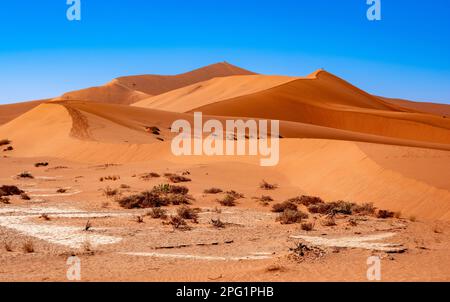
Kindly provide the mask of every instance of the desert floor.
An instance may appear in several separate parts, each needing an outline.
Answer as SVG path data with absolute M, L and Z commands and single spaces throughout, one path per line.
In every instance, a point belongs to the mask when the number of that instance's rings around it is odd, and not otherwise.
M 381 219 L 365 216 L 336 216 L 336 226 L 322 226 L 323 217 L 311 214 L 308 221 L 316 221 L 314 231 L 301 231 L 299 224 L 283 225 L 276 221 L 277 214 L 271 212 L 271 206 L 264 205 L 254 198 L 270 194 L 275 200 L 271 204 L 296 196 L 300 192 L 293 186 L 280 184 L 276 190 L 268 191 L 259 188 L 259 183 L 263 177 L 269 181 L 268 175 L 251 175 L 243 182 L 232 185 L 227 179 L 232 168 L 195 164 L 190 166 L 185 164 L 173 165 L 167 170 L 165 162 L 148 164 L 142 163 L 115 165 L 89 165 L 48 158 L 2 158 L 1 184 L 17 185 L 31 197 L 31 201 L 24 201 L 17 197 L 10 198 L 10 204 L 0 205 L 0 281 L 66 281 L 67 258 L 76 254 L 81 260 L 81 281 L 327 281 L 367 281 L 368 256 L 381 256 L 382 281 L 450 281 L 450 251 L 449 223 L 417 218 Z M 192 182 L 186 183 L 195 200 L 191 206 L 201 209 L 197 223 L 189 222 L 190 230 L 178 230 L 146 215 L 147 210 L 127 210 L 120 207 L 113 197 L 107 198 L 101 189 L 122 187 L 120 195 L 130 195 L 167 182 L 164 177 L 144 180 L 139 176 L 150 171 L 162 174 L 167 172 L 180 173 L 188 171 Z M 216 200 L 220 195 L 204 194 L 202 190 L 213 187 L 242 192 L 246 198 L 239 199 L 236 207 L 222 207 Z M 298 242 L 314 244 L 317 239 L 330 240 L 302 257 L 296 257 L 292 250 Z M 30 171 L 34 179 L 18 179 L 14 176 L 20 171 Z M 226 225 L 220 229 L 213 227 L 209 221 L 219 218 Z M 36 168 L 33 164 L 45 160 L 51 164 L 47 167 Z M 120 176 L 117 180 L 99 180 L 107 176 Z M 34 252 L 25 252 L 25 244 L 32 245 Z M 84 230 L 88 220 L 92 226 L 88 231 Z M 177 207 L 171 206 L 168 213 L 175 213 Z M 59 188 L 67 189 L 66 193 L 56 193 Z M 357 221 L 356 225 L 350 226 L 349 220 Z M 138 222 L 137 216 L 143 216 L 143 222 Z M 310 236 L 302 239 L 292 238 L 296 236 Z M 376 251 L 385 248 L 389 251 Z

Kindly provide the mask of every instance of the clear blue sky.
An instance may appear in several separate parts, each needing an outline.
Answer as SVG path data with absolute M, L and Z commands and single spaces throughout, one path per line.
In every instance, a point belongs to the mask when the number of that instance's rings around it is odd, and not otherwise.
M 325 68 L 373 94 L 424 101 L 450 102 L 450 0 L 419 1 L 403 0 L 382 0 L 382 22 L 369 22 L 366 17 L 367 0 L 112 0 L 82 0 L 82 21 L 70 23 L 66 18 L 66 0 L 36 0 L 2 1 L 0 8 L 0 103 L 5 103 L 57 96 L 66 91 L 102 84 L 118 76 L 149 73 L 162 74 L 176 74 L 215 62 L 224 61 L 261 73 L 295 75 L 305 75 L 319 68 Z

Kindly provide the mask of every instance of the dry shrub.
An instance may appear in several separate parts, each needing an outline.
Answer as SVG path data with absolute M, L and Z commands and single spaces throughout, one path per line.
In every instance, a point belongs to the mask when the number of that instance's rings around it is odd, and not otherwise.
M 22 200 L 26 200 L 27 201 L 31 200 L 30 196 L 28 194 L 24 193 L 23 193 L 20 195 Z
M 5 196 L 19 195 L 25 192 L 21 190 L 16 186 L 11 186 L 5 185 L 0 187 L 0 197 Z
M 330 216 L 324 217 L 326 218 L 322 220 L 322 225 L 325 226 L 336 226 L 336 221 L 334 216 L 332 215 L 328 215 Z
M 353 213 L 365 215 L 372 215 L 375 213 L 376 209 L 373 204 L 374 203 L 364 203 L 361 205 L 357 205 L 355 204 L 352 209 Z
M 173 183 L 180 183 L 185 182 L 189 182 L 192 180 L 189 178 L 184 176 L 171 173 L 167 173 L 163 175 Z
M 139 223 L 143 223 L 144 221 L 144 220 L 143 216 L 138 215 L 137 217 L 136 215 L 136 222 Z
M 84 232 L 85 230 L 86 232 L 90 230 L 92 228 L 92 224 L 91 224 L 90 220 L 88 220 L 84 228 Z
M 56 192 L 60 194 L 63 194 L 67 192 L 67 189 L 61 188 L 59 188 Z
M 161 185 L 156 187 L 155 187 L 150 191 L 146 191 L 139 194 L 128 196 L 123 198 L 118 201 L 121 206 L 128 209 L 141 208 L 154 208 L 158 207 L 167 206 L 171 204 L 173 205 L 190 204 L 193 199 L 191 196 L 187 195 L 189 189 L 185 187 L 168 185 Z
M 35 163 L 34 166 L 37 168 L 42 167 L 46 167 L 50 164 L 47 162 L 37 162 L 39 163 Z
M 409 219 L 411 222 L 417 222 L 417 217 L 413 215 L 414 216 L 410 216 Z
M 18 173 L 18 178 L 23 178 L 34 179 L 34 177 L 31 173 L 24 171 L 26 172 L 23 172 L 19 174 Z
M 223 190 L 219 188 L 213 188 L 215 187 L 209 189 L 205 189 L 204 192 L 206 194 L 218 194 L 223 192 Z
M 154 172 L 149 172 L 151 173 L 147 173 L 140 175 L 140 179 L 147 181 L 150 180 L 154 178 L 160 178 L 160 175 L 159 174 Z
M 395 213 L 387 210 L 378 210 L 376 217 L 381 219 L 385 219 L 392 218 L 395 216 Z
M 107 181 L 115 181 L 120 180 L 120 176 L 116 175 L 109 175 L 111 176 L 100 177 L 99 180 L 100 182 Z
M 182 217 L 178 216 L 171 216 L 169 220 L 168 224 L 172 225 L 174 229 L 183 230 L 188 230 L 190 229 L 186 222 Z
M 3 152 L 12 151 L 15 149 L 11 146 L 6 147 L 8 148 L 3 149 Z
M 44 213 L 38 217 L 41 219 L 44 219 L 46 221 L 50 221 L 51 219 L 48 214 Z
M 233 196 L 229 194 L 228 194 L 222 199 L 216 200 L 223 206 L 231 207 L 236 206 L 236 198 Z
M 12 243 L 9 241 L 4 241 L 4 245 L 5 251 L 10 252 L 14 251 L 13 250 L 12 247 Z
M 309 231 L 308 232 L 313 230 L 314 226 L 314 224 L 310 222 L 306 222 L 301 224 L 301 229 L 305 231 Z
M 358 224 L 356 220 L 352 218 L 351 220 L 350 218 L 348 222 L 349 226 L 356 227 Z
M 260 197 L 259 200 L 260 202 L 267 203 L 274 201 L 274 199 L 270 196 L 268 196 L 264 195 Z
M 118 189 L 113 189 L 109 186 L 104 189 L 102 189 L 103 193 L 103 195 L 107 197 L 107 198 L 111 198 L 119 195 L 119 193 L 120 193 Z M 62 192 L 57 192 L 60 193 Z
M 303 205 L 309 207 L 307 206 L 319 204 L 323 204 L 324 202 L 320 197 L 316 197 L 312 196 L 303 195 L 301 196 L 295 197 L 288 200 L 289 202 Z
M 7 197 L 0 197 L 0 203 L 6 204 L 10 204 L 10 199 Z
M 34 253 L 35 251 L 33 242 L 30 240 L 28 240 L 24 242 L 22 246 L 22 249 L 24 253 Z
M 3 139 L 1 140 L 0 141 L 0 146 L 3 146 L 11 144 L 11 141 L 7 139 Z
M 307 219 L 308 218 L 308 214 L 302 212 L 297 210 L 287 209 L 286 208 L 283 212 L 277 219 L 281 224 L 289 224 L 300 223 L 303 219 Z
M 121 184 L 120 187 L 120 189 L 124 189 L 124 190 L 132 188 L 130 186 L 125 184 Z
M 211 219 L 211 221 L 210 222 L 213 227 L 218 228 L 225 228 L 225 223 L 223 223 L 220 219 L 219 217 L 217 220 Z
M 231 190 L 229 191 L 227 191 L 226 194 L 231 196 L 235 198 L 236 200 L 239 199 L 246 197 L 244 195 L 244 194 L 236 192 L 237 191 Z
M 279 213 L 281 213 L 285 211 L 286 210 L 290 210 L 297 211 L 298 209 L 297 205 L 294 204 L 294 203 L 287 201 L 286 202 L 280 203 L 273 205 L 272 210 L 272 212 Z
M 197 221 L 198 217 L 198 210 L 184 206 L 180 208 L 177 211 L 178 216 L 179 216 L 184 219 Z
M 264 190 L 274 190 L 278 188 L 279 187 L 275 184 L 271 184 L 267 182 L 264 179 L 260 184 L 260 186 L 259 187 Z
M 167 211 L 161 208 L 152 208 L 148 213 L 147 211 L 147 216 L 149 216 L 154 219 L 167 219 Z

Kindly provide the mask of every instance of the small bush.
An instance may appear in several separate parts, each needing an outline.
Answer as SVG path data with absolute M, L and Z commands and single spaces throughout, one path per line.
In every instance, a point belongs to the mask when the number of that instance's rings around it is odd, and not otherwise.
M 236 198 L 234 196 L 227 194 L 223 199 L 219 199 L 218 202 L 223 206 L 231 207 L 236 206 Z
M 23 178 L 34 179 L 34 177 L 31 173 L 27 172 L 23 172 L 18 175 L 19 178 Z
M 335 216 L 329 215 L 331 216 L 327 216 L 322 222 L 322 225 L 325 226 L 336 226 L 336 221 L 334 217 Z
M 281 224 L 290 224 L 299 223 L 304 219 L 308 218 L 307 214 L 297 210 L 290 209 L 286 208 L 283 212 L 277 219 Z
M 34 246 L 32 241 L 28 240 L 24 242 L 22 248 L 25 254 L 26 253 L 34 253 L 35 251 Z
M 39 216 L 39 218 L 44 220 L 46 221 L 50 221 L 51 219 L 48 214 L 44 213 L 43 214 Z
M 7 139 L 3 139 L 1 140 L 0 141 L 0 146 L 3 146 L 11 144 L 11 141 Z
M 3 149 L 3 152 L 13 151 L 15 149 L 11 146 L 6 147 L 8 148 Z
M 264 203 L 268 203 L 274 201 L 274 199 L 270 196 L 266 196 L 264 195 L 260 197 L 259 200 L 260 201 Z
M 298 209 L 297 205 L 294 204 L 294 203 L 287 201 L 286 202 L 280 203 L 273 205 L 272 210 L 272 212 L 278 213 L 282 213 L 286 210 L 290 210 L 297 211 Z
M 225 228 L 225 225 L 220 219 L 219 217 L 217 220 L 211 219 L 210 223 L 213 227 L 218 228 Z
M 182 176 L 175 174 L 174 174 L 169 173 L 165 174 L 165 177 L 171 181 L 171 182 L 175 183 L 190 182 L 191 180 L 190 178 L 183 176 Z
M 4 241 L 4 247 L 7 252 L 11 252 L 13 251 L 12 247 L 12 243 L 9 241 Z
M 118 195 L 120 194 L 118 193 L 120 193 L 118 189 L 113 189 L 109 186 L 104 189 L 102 189 L 103 193 L 103 195 L 107 197 L 108 198 L 114 197 Z M 63 192 L 59 192 L 57 193 L 61 193 Z
M 266 190 L 274 190 L 278 188 L 279 187 L 275 184 L 271 184 L 267 182 L 264 179 L 260 184 L 260 188 Z
M 27 201 L 31 200 L 30 196 L 28 194 L 24 193 L 23 193 L 20 195 L 22 200 L 26 200 Z
M 309 231 L 308 232 L 313 230 L 314 226 L 313 223 L 309 222 L 306 222 L 301 224 L 301 229 L 305 231 Z
M 25 192 L 21 190 L 16 186 L 11 186 L 5 185 L 0 187 L 0 197 L 5 196 L 19 195 Z
M 385 219 L 392 218 L 394 217 L 395 213 L 390 211 L 384 210 L 379 210 L 377 213 L 376 217 L 381 219 Z
M 166 184 L 162 184 L 164 185 L 155 186 L 151 191 L 160 194 L 177 194 L 186 195 L 189 193 L 189 189 L 187 187 L 183 186 L 174 185 Z
M 63 194 L 67 192 L 67 189 L 61 188 L 59 188 L 56 192 L 60 194 Z
M 92 228 L 92 224 L 91 224 L 90 220 L 88 220 L 84 228 L 84 232 L 85 230 L 86 232 L 90 230 Z
M 197 221 L 198 217 L 198 215 L 197 211 L 191 208 L 184 206 L 180 208 L 177 211 L 178 216 L 179 216 L 184 219 Z
M 151 173 L 147 173 L 140 175 L 140 179 L 147 181 L 150 180 L 154 178 L 160 178 L 160 175 L 158 173 L 150 172 Z
M 161 208 L 152 208 L 148 213 L 147 211 L 147 215 L 154 219 L 166 219 L 167 217 L 167 211 Z
M 352 209 L 353 212 L 359 214 L 368 215 L 372 215 L 375 213 L 376 209 L 373 204 L 374 203 L 365 203 L 361 205 L 354 205 Z
M 45 167 L 49 165 L 49 163 L 47 162 L 37 162 L 39 163 L 35 163 L 34 166 L 37 168 L 41 167 Z
M 205 189 L 204 192 L 206 194 L 218 194 L 223 192 L 223 190 L 219 188 L 213 188 L 215 187 L 209 189 Z
M 236 192 L 237 191 L 231 190 L 229 191 L 227 191 L 226 194 L 231 196 L 235 198 L 236 200 L 239 199 L 246 197 L 244 195 L 244 194 Z
M 115 181 L 120 180 L 120 176 L 116 175 L 112 175 L 110 176 L 100 177 L 99 180 L 100 182 L 107 181 Z
M 120 187 L 120 189 L 124 189 L 124 190 L 132 188 L 130 186 L 125 184 L 121 184 Z
M 186 222 L 182 217 L 178 216 L 171 216 L 169 222 L 169 224 L 173 226 L 174 229 L 188 230 L 189 228 Z
M 120 205 L 124 208 L 128 209 L 143 208 L 151 208 L 158 207 L 167 206 L 168 204 L 167 200 L 161 198 L 159 194 L 150 191 L 146 191 L 139 194 L 131 195 L 133 196 L 128 196 L 123 198 L 118 201 Z
M 7 197 L 0 197 L 0 203 L 6 204 L 10 204 L 10 199 Z
M 136 222 L 139 223 L 143 223 L 144 221 L 144 220 L 143 216 L 138 215 L 137 217 L 136 215 Z
M 307 207 L 311 205 L 323 204 L 325 202 L 319 197 L 318 197 L 302 195 L 298 197 L 292 198 L 286 201 L 288 201 L 294 203 L 303 205 Z

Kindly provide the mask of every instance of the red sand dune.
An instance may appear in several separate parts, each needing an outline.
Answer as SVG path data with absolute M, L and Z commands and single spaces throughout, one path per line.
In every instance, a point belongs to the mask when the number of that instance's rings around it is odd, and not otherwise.
M 14 119 L 22 114 L 26 112 L 47 101 L 49 100 L 36 100 L 38 101 L 33 101 L 18 103 L 2 105 L 0 105 L 0 125 L 4 124 Z

